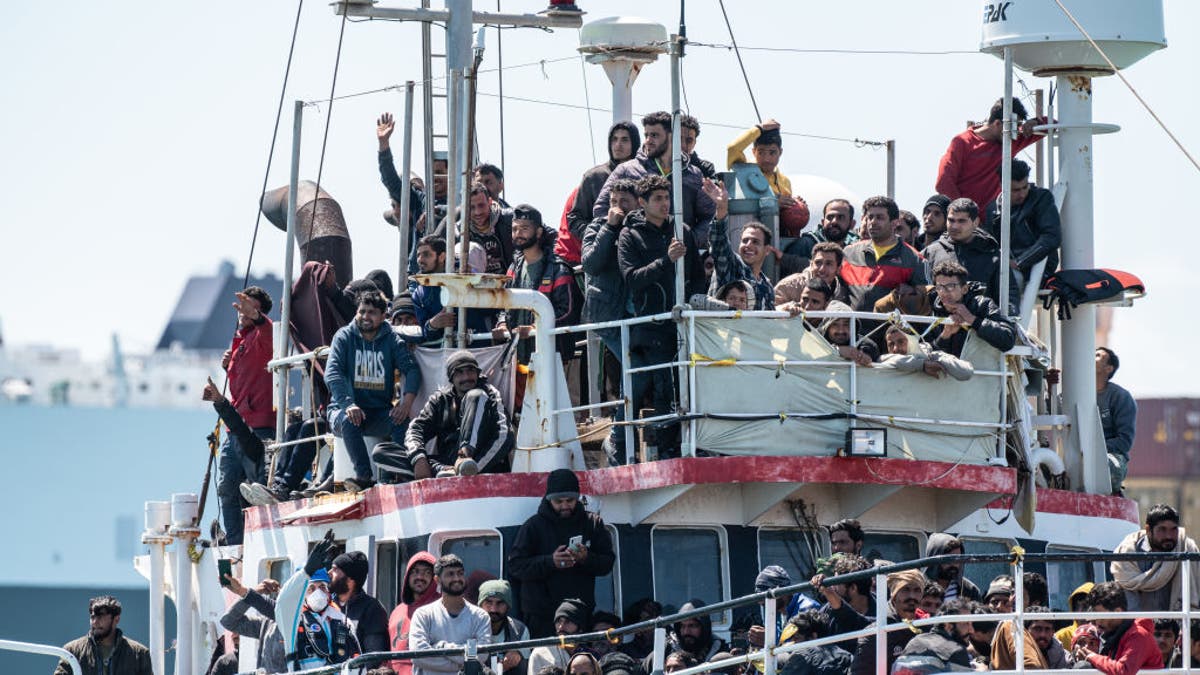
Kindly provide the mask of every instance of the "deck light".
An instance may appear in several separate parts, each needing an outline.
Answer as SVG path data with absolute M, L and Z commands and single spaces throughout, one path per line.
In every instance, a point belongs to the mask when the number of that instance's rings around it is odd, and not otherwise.
M 845 448 L 848 456 L 857 457 L 887 457 L 887 436 L 886 429 L 880 428 L 852 428 L 847 430 Z

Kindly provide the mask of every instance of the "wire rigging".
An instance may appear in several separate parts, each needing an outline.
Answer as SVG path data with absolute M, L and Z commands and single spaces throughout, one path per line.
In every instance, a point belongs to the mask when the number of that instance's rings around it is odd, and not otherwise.
M 720 7 L 731 41 L 734 53 L 736 57 L 753 107 L 755 112 L 755 117 L 760 123 L 762 119 L 752 88 L 749 82 L 747 73 L 735 38 L 732 29 L 724 4 L 724 0 L 719 0 Z
M 330 106 L 326 116 L 319 160 L 314 200 L 319 199 L 324 164 L 326 153 L 328 137 L 332 116 L 334 96 L 338 79 L 347 15 L 343 12 L 343 19 L 341 23 L 329 98 Z M 308 239 L 311 239 L 317 213 L 316 201 L 314 201 L 309 224 Z
M 592 108 L 590 102 L 590 97 L 587 79 L 586 65 L 583 53 L 578 54 L 581 71 L 581 76 L 585 99 L 586 116 L 588 127 L 588 146 L 591 152 L 593 164 L 597 164 L 597 156 L 594 141 L 596 137 L 594 132 L 592 116 Z M 582 44 L 581 29 L 577 29 L 577 33 L 580 33 L 580 40 Z
M 1167 126 L 1116 66 L 1107 55 L 1084 28 L 1064 5 L 1061 0 L 1055 0 L 1056 4 L 1066 16 L 1104 60 L 1156 122 L 1197 170 L 1200 171 L 1200 163 L 1190 153 L 1176 136 Z

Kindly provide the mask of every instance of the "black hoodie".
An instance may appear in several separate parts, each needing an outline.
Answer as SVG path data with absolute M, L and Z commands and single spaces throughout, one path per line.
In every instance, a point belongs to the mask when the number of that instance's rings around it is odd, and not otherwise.
M 984 286 L 988 297 L 994 301 L 998 301 L 999 257 L 999 242 L 980 227 L 971 239 L 963 243 L 957 243 L 946 233 L 922 251 L 927 267 L 926 278 L 933 281 L 933 270 L 939 263 L 947 261 L 957 262 L 968 270 L 968 282 L 975 282 Z
M 640 209 L 627 215 L 618 240 L 618 265 L 631 297 L 634 316 L 647 316 L 671 311 L 675 303 L 675 263 L 670 260 L 667 251 L 675 232 L 673 220 L 669 218 L 660 226 L 655 226 L 646 221 L 644 209 Z M 651 349 L 674 348 L 676 328 L 674 323 L 666 321 L 661 323 L 641 324 L 632 327 L 631 347 L 637 349 Z M 684 299 L 696 294 L 704 294 L 706 281 L 703 266 L 690 227 L 683 227 L 686 252 L 683 259 L 685 275 Z
M 960 541 L 947 533 L 934 533 L 929 536 L 926 547 L 925 557 L 930 557 L 948 554 L 950 543 Z M 960 564 L 957 571 L 952 580 L 957 583 L 960 597 L 975 601 L 981 601 L 981 594 L 979 588 L 963 575 L 963 569 Z M 939 578 L 941 564 L 933 564 L 926 569 L 926 576 L 932 582 L 936 582 Z
M 620 129 L 627 131 L 632 143 L 632 150 L 635 154 L 641 146 L 641 136 L 635 124 L 626 121 L 616 123 L 610 127 L 606 144 L 609 157 L 609 161 L 596 166 L 584 173 L 571 209 L 567 215 L 568 227 L 571 234 L 577 241 L 582 241 L 585 228 L 593 219 L 593 208 L 596 200 L 609 176 L 619 163 L 611 154 L 611 143 L 614 132 Z

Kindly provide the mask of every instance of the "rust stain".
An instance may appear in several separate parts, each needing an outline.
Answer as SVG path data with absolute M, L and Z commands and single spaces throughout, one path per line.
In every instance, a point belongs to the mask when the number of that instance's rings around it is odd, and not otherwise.
M 1092 94 L 1092 78 L 1078 75 L 1072 75 L 1067 77 L 1068 82 L 1070 83 L 1072 92 L 1081 93 L 1090 97 Z

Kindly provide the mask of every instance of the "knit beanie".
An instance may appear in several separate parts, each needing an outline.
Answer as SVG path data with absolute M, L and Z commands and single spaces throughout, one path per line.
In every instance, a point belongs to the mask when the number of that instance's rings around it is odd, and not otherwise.
M 491 597 L 497 597 L 511 607 L 513 604 L 511 587 L 508 581 L 503 580 L 493 579 L 484 582 L 480 585 L 479 590 L 478 598 L 481 604 L 485 599 Z
M 446 370 L 447 378 L 451 379 L 456 371 L 465 367 L 472 367 L 478 370 L 480 369 L 478 361 L 472 353 L 466 350 L 458 350 L 450 355 L 447 359 L 446 364 Z
M 580 632 L 585 632 L 589 630 L 591 622 L 590 619 L 591 610 L 588 604 L 581 600 L 577 599 L 566 599 L 558 607 L 554 616 L 554 620 L 557 624 L 558 618 L 564 618 L 574 623 L 578 626 Z
M 578 479 L 574 472 L 568 469 L 556 469 L 549 474 L 547 481 L 547 486 L 545 498 L 549 500 L 571 497 L 578 499 L 580 494 L 580 487 Z
M 331 565 L 337 567 L 351 579 L 355 581 L 359 589 L 363 589 L 369 570 L 369 564 L 366 555 L 360 551 L 352 551 L 341 554 L 334 559 Z
M 789 574 L 783 567 L 776 565 L 770 565 L 765 568 L 757 575 L 754 588 L 755 592 L 760 592 L 791 585 L 792 582 Z
M 405 315 L 416 316 L 415 305 L 411 296 L 407 293 L 403 293 L 392 300 L 390 316 L 394 317 L 398 315 Z
M 947 213 L 949 205 L 952 201 L 948 196 L 941 194 L 936 194 L 928 198 L 923 208 L 926 208 L 932 205 L 938 207 L 944 214 Z

